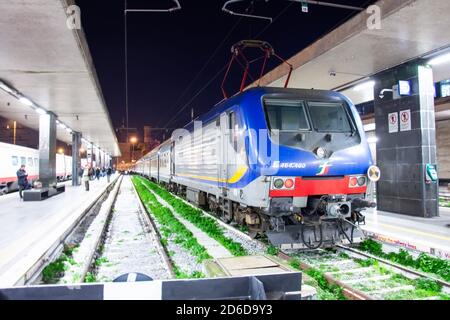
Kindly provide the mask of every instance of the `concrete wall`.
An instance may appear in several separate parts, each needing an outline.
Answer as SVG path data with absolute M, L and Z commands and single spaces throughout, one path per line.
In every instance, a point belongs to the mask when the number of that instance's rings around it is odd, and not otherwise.
M 444 121 L 440 121 L 436 122 L 436 134 L 438 166 L 439 174 L 440 179 L 450 179 L 450 120 L 446 120 Z

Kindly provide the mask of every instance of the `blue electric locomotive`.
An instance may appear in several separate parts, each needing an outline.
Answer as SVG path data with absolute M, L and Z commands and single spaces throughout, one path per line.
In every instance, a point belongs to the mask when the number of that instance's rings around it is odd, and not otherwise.
M 369 181 L 367 172 L 373 163 L 360 117 L 351 101 L 341 94 L 331 91 L 258 87 L 247 90 L 218 104 L 210 111 L 185 127 L 173 133 L 171 138 L 142 158 L 136 164 L 135 171 L 165 185 L 191 202 L 208 208 L 226 221 L 246 226 L 253 235 L 266 234 L 274 245 L 296 244 L 310 248 L 336 244 L 344 240 L 352 241 L 356 225 L 365 220 L 360 211 L 375 204 L 365 200 Z

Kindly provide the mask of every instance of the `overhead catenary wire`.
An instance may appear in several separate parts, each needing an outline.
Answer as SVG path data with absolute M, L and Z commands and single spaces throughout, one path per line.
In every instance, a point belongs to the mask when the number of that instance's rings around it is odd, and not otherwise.
M 205 90 L 209 87 L 212 83 L 226 68 L 228 63 L 222 67 L 216 75 L 212 78 L 198 91 L 194 95 L 188 102 L 181 107 L 178 111 L 163 127 L 166 127 L 179 117 L 179 115 Z M 222 41 L 199 72 L 195 75 L 194 79 L 184 91 L 183 93 L 177 101 L 181 101 L 182 97 L 185 96 L 194 83 L 209 64 L 217 53 L 219 49 L 223 46 L 227 39 L 238 25 L 243 18 L 242 16 L 239 20 L 228 34 L 226 38 Z M 265 32 L 294 4 L 299 1 L 291 1 L 282 11 L 280 11 L 278 15 L 255 36 L 256 39 L 261 36 Z M 309 1 L 312 3 L 319 5 L 325 5 L 326 3 L 322 2 L 319 4 L 320 1 Z M 346 20 L 354 14 L 350 14 L 344 18 L 341 22 Z M 357 7 L 350 8 L 348 5 L 346 9 L 363 9 L 361 8 L 355 8 Z M 339 7 L 343 8 L 343 6 L 329 5 L 329 7 Z M 373 1 L 369 0 L 362 7 Z M 253 0 L 250 5 L 246 10 L 250 8 L 253 2 Z M 177 106 L 177 103 L 173 104 Z
M 127 12 L 173 12 L 181 9 L 181 4 L 180 6 L 179 0 L 171 0 L 175 5 L 168 9 L 128 9 L 128 1 L 124 0 L 124 56 L 125 64 L 124 62 L 125 70 L 125 98 L 126 128 L 126 132 L 127 142 L 129 139 L 129 105 L 128 82 L 128 41 L 127 20 Z
M 213 78 L 209 80 L 207 84 L 198 91 L 186 104 L 182 106 L 179 110 L 163 127 L 167 126 L 173 122 L 181 113 L 183 111 L 196 99 L 202 92 L 208 88 L 211 83 L 224 71 L 228 65 L 228 63 L 219 70 L 219 71 Z M 272 24 L 284 14 L 293 4 L 294 3 L 289 3 L 276 17 L 272 19 L 272 22 L 264 27 L 255 37 L 256 39 L 260 36 L 272 26 Z M 233 29 L 235 29 L 243 18 L 244 17 L 241 17 L 236 25 L 235 25 Z M 220 47 L 216 48 L 215 52 L 216 51 L 226 42 L 222 40 Z M 232 31 L 226 36 L 228 37 L 231 35 Z M 197 76 L 201 75 L 199 73 Z
M 226 63 L 203 87 L 184 105 L 179 110 L 164 126 L 167 126 L 173 122 L 181 113 L 183 111 L 207 88 L 211 85 L 213 81 L 217 79 L 218 76 L 224 72 L 228 65 L 228 63 Z
M 223 46 L 234 31 L 238 26 L 242 20 L 243 19 L 242 17 L 238 19 L 238 20 L 233 26 L 227 34 L 215 49 L 208 59 L 202 67 L 190 82 L 181 95 L 173 105 L 173 106 L 177 106 L 186 95 L 200 76 L 205 70 Z M 167 123 L 164 125 L 166 126 L 169 124 Z M 159 125 L 160 121 L 156 124 Z M 174 108 L 170 108 L 171 111 Z

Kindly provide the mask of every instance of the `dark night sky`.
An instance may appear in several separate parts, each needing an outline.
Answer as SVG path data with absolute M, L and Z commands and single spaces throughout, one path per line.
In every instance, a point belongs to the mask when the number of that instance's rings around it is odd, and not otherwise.
M 164 127 L 176 112 L 182 107 L 213 77 L 221 70 L 231 57 L 230 49 L 233 44 L 243 39 L 259 38 L 272 44 L 278 54 L 287 59 L 357 13 L 356 11 L 310 5 L 308 14 L 301 13 L 301 4 L 283 0 L 254 1 L 253 9 L 255 14 L 266 14 L 274 18 L 279 16 L 270 26 L 268 21 L 231 16 L 221 11 L 225 0 L 180 0 L 182 10 L 172 13 L 128 13 L 128 68 L 129 100 L 129 126 L 140 128 L 146 124 L 156 127 Z M 106 101 L 114 126 L 120 126 L 125 116 L 124 19 L 124 0 L 75 0 L 81 8 L 83 26 Z M 168 127 L 181 127 L 190 120 L 190 108 L 194 107 L 196 116 L 208 110 L 222 99 L 220 84 L 223 78 L 223 73 L 192 102 Z M 171 5 L 170 0 L 128 0 L 128 8 L 145 8 Z M 194 78 L 215 50 L 234 27 L 233 31 L 220 48 L 207 67 L 192 84 Z M 373 0 L 336 0 L 331 2 L 366 7 L 373 2 Z M 253 1 L 248 0 L 241 6 L 244 10 L 250 6 Z M 181 98 L 183 92 L 191 85 L 187 93 Z

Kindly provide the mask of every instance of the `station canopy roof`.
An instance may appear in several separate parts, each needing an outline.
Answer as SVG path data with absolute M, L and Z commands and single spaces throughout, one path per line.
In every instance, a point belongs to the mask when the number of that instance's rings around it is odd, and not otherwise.
M 87 43 L 82 29 L 70 29 L 67 25 L 67 8 L 75 3 L 71 0 L 1 0 L 0 6 L 0 79 L 46 110 L 53 112 L 59 120 L 75 131 L 81 132 L 83 137 L 112 156 L 120 156 L 120 151 L 110 117 L 104 99 Z M 16 121 L 25 126 L 35 129 L 39 128 L 39 115 L 31 108 L 25 105 L 4 91 L 0 89 L 0 116 Z M 71 134 L 64 129 L 58 127 L 57 139 L 71 144 Z
M 357 91 L 349 88 L 360 81 L 364 81 L 369 77 L 382 71 L 402 64 L 411 60 L 444 52 L 450 45 L 450 20 L 448 16 L 450 9 L 450 0 L 383 0 L 375 3 L 380 9 L 381 17 L 381 28 L 370 30 L 367 23 L 373 12 L 363 11 L 288 60 L 295 67 L 288 87 L 299 88 L 310 88 L 341 91 L 345 94 L 356 104 L 373 100 L 373 89 Z M 261 85 L 283 87 L 288 71 L 287 65 L 281 65 L 262 77 Z M 433 68 L 435 81 L 441 81 L 450 77 L 450 62 Z M 295 41 L 294 35 L 291 41 Z M 286 33 L 292 35 L 296 33 Z

